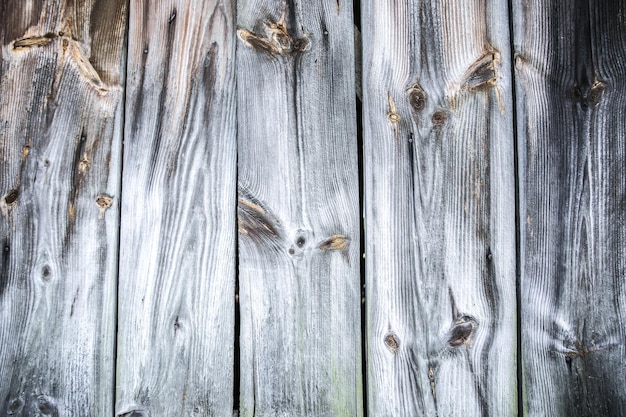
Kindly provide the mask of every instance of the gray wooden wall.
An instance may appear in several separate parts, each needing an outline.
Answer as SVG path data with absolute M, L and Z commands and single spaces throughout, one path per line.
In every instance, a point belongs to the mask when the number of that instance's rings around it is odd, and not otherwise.
M 0 0 L 0 416 L 232 417 L 419 416 L 626 416 L 626 2 L 618 0 L 523 1 L 331 0 Z

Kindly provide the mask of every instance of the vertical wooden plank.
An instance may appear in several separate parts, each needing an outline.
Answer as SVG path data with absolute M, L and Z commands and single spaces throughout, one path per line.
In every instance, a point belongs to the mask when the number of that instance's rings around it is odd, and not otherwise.
M 449 1 L 406 1 L 384 2 L 369 0 L 363 3 L 362 27 L 364 63 L 363 105 L 365 182 L 368 406 L 369 416 L 511 416 L 517 413 L 516 388 L 515 204 L 508 12 L 504 1 L 474 0 L 461 4 Z
M 124 40 L 126 25 L 126 1 L 70 1 L 27 0 L 18 2 L 3 1 L 0 7 L 0 249 L 0 414 L 25 416 L 112 415 L 113 407 L 116 273 L 118 242 L 120 151 L 122 135 Z
M 238 120 L 239 266 L 241 322 L 241 416 L 362 416 L 362 386 L 360 344 L 359 214 L 358 171 L 355 111 L 353 26 L 351 2 L 329 0 L 313 3 L 296 1 L 240 0 L 238 4 Z
M 515 1 L 515 43 L 518 92 L 522 238 L 521 323 L 525 416 L 611 416 L 626 415 L 626 369 L 623 364 L 626 353 L 626 262 L 623 255 L 626 251 L 626 120 L 623 115 L 626 104 L 626 5 L 618 1 L 577 0 L 563 3 L 548 1 L 529 2 Z
M 124 159 L 120 270 L 120 284 L 117 380 L 117 416 L 231 416 L 233 407 L 233 362 L 234 324 L 236 164 L 234 49 L 234 5 L 228 0 L 185 1 L 181 0 L 146 0 L 131 2 L 129 30 L 129 73 Z

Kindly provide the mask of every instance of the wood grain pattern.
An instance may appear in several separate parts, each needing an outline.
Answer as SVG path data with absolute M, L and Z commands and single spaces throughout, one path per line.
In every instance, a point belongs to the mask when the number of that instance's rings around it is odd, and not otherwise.
M 239 251 L 241 322 L 241 416 L 362 416 L 362 390 L 360 328 L 358 173 L 355 108 L 354 41 L 351 3 L 333 0 L 317 2 L 239 0 L 238 5 L 238 65 Z
M 0 7 L 0 248 L 0 415 L 40 416 L 113 415 L 116 272 L 117 268 L 120 147 L 122 136 L 124 41 L 126 26 L 126 1 L 66 1 L 27 0 L 19 2 L 3 1 Z
M 233 378 L 235 254 L 236 161 L 234 56 L 235 50 L 234 5 L 228 0 L 182 1 L 145 0 L 130 3 L 128 90 L 125 136 L 119 294 L 119 315 L 116 412 L 118 416 L 231 416 L 233 408 Z
M 516 66 L 518 90 L 522 236 L 522 348 L 525 416 L 626 416 L 626 369 L 623 364 L 626 353 L 626 262 L 623 255 L 626 251 L 626 145 L 626 120 L 623 115 L 626 104 L 626 7 L 623 2 L 608 2 L 580 0 L 566 3 L 514 1 Z
M 364 164 L 365 176 L 368 416 L 512 416 L 517 414 L 516 384 L 515 220 L 513 132 L 507 8 L 504 2 L 476 0 L 462 3 L 415 1 L 381 2 L 370 0 L 362 4 Z

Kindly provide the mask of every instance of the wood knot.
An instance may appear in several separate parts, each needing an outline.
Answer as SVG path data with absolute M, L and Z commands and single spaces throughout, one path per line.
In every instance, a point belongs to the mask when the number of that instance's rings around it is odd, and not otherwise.
M 264 25 L 265 36 L 254 33 L 246 29 L 238 29 L 237 32 L 240 39 L 249 47 L 259 52 L 274 55 L 291 55 L 303 52 L 310 49 L 310 42 L 307 37 L 303 37 L 295 39 L 293 35 L 290 34 L 286 24 L 285 16 L 284 14 L 278 22 L 270 21 Z
M 138 410 L 133 410 L 117 414 L 116 417 L 149 417 L 149 414 L 147 410 L 143 409 L 136 409 Z
M 471 336 L 477 325 L 476 321 L 472 317 L 468 316 L 463 316 L 456 320 L 449 333 L 448 342 L 450 346 L 455 347 L 459 346 L 463 344 L 469 344 L 471 340 Z
M 19 189 L 13 189 L 6 194 L 3 199 L 4 203 L 8 206 L 12 206 L 15 205 L 18 199 L 19 195 Z
M 568 357 L 570 360 L 577 358 L 584 358 L 590 354 L 597 351 L 594 349 L 590 349 L 583 344 L 582 342 L 578 341 L 574 341 L 573 346 L 570 350 L 565 353 L 566 361 Z
M 106 210 L 112 206 L 113 198 L 110 196 L 104 194 L 100 194 L 96 199 L 96 204 L 99 208 L 100 210 L 99 217 L 100 219 L 104 218 L 104 214 Z
M 414 110 L 419 111 L 424 110 L 426 103 L 426 95 L 422 88 L 416 82 L 408 91 L 409 103 Z
M 601 82 L 596 80 L 590 89 L 588 96 L 588 101 L 591 106 L 596 106 L 600 101 L 604 93 L 605 89 L 605 84 Z
M 434 112 L 432 116 L 432 122 L 434 126 L 438 127 L 444 125 L 447 119 L 447 114 L 443 111 L 439 110 L 439 111 Z
M 255 198 L 246 190 L 242 187 L 239 187 L 240 198 L 238 200 L 237 212 L 238 216 L 238 233 L 242 235 L 260 242 L 264 241 L 267 242 L 271 241 L 277 242 L 281 239 L 282 231 L 280 221 L 273 215 L 269 209 L 265 208 L 263 204 Z
M 57 415 L 57 407 L 53 399 L 43 395 L 39 395 L 37 398 L 37 407 L 40 413 L 46 415 Z
M 394 332 L 393 334 L 392 332 L 387 334 L 384 338 L 384 342 L 387 348 L 394 354 L 396 354 L 399 349 L 400 345 L 400 342 L 398 337 Z
M 7 414 L 10 415 L 19 414 L 21 411 L 23 407 L 24 403 L 22 399 L 21 398 L 17 398 L 10 402 L 10 403 L 8 407 Z
M 396 106 L 394 101 L 390 93 L 389 92 L 388 99 L 389 106 L 389 110 L 387 113 L 387 117 L 389 121 L 393 124 L 394 124 L 398 123 L 401 119 L 400 115 L 398 114 Z
M 13 50 L 23 50 L 34 47 L 39 47 L 47 45 L 57 36 L 53 33 L 48 33 L 42 36 L 37 36 L 25 38 L 17 40 L 13 43 Z
M 51 269 L 48 265 L 44 265 L 42 269 L 42 280 L 45 281 L 49 281 L 51 278 L 52 272 L 51 274 Z
M 350 240 L 349 238 L 343 235 L 339 234 L 335 234 L 324 240 L 318 245 L 319 250 L 336 251 L 342 251 L 346 250 L 349 246 Z

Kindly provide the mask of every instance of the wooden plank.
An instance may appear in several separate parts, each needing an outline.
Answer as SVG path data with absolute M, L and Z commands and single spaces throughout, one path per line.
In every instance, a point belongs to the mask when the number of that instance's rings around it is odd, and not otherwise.
M 131 2 L 129 29 L 129 73 L 124 157 L 120 271 L 120 286 L 116 408 L 118 416 L 230 416 L 233 409 L 233 377 L 235 254 L 236 157 L 234 56 L 235 50 L 234 5 L 228 0 L 185 1 L 181 0 L 146 0 Z
M 365 177 L 368 416 L 517 416 L 516 373 L 515 213 L 514 159 L 508 16 L 506 2 L 474 0 L 465 3 L 416 1 L 381 2 L 370 0 L 362 4 L 364 161 Z
M 26 416 L 113 415 L 113 406 L 116 274 L 118 245 L 120 152 L 122 135 L 124 37 L 126 29 L 126 2 L 121 0 L 70 2 L 24 0 L 20 2 L 2 1 L 0 12 L 0 244 L 0 414 Z
M 362 390 L 360 328 L 359 188 L 355 115 L 354 41 L 351 2 L 328 0 L 312 3 L 239 0 L 238 5 L 238 79 L 239 241 L 239 271 L 241 326 L 241 379 L 240 416 L 362 416 Z
M 626 107 L 626 9 L 625 3 L 581 0 L 565 3 L 547 1 L 527 2 L 515 0 L 515 67 L 518 84 L 520 177 L 522 250 L 521 313 L 524 401 L 525 416 L 626 416 L 626 369 L 623 364 L 626 353 L 626 259 L 626 176 L 626 120 L 623 114 Z

